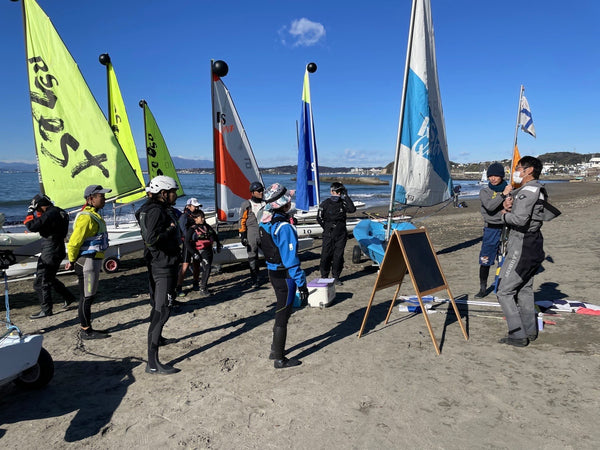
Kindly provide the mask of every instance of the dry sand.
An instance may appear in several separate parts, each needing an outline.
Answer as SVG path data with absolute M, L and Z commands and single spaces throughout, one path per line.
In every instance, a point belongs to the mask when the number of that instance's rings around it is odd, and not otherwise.
M 422 315 L 394 311 L 387 326 L 383 324 L 394 288 L 377 292 L 364 337 L 356 339 L 378 271 L 366 260 L 354 265 L 350 259 L 355 240 L 348 241 L 343 282 L 331 307 L 297 309 L 290 319 L 287 345 L 291 355 L 304 361 L 300 367 L 276 371 L 268 357 L 273 321 L 274 294 L 269 284 L 251 291 L 244 265 L 228 267 L 209 281 L 215 295 L 205 300 L 190 292 L 165 326 L 164 335 L 178 341 L 160 349 L 161 359 L 183 370 L 169 377 L 144 373 L 149 309 L 146 272 L 138 255 L 126 258 L 119 274 L 102 275 L 98 298 L 93 310 L 95 328 L 110 330 L 111 339 L 81 342 L 77 336 L 76 310 L 60 311 L 50 318 L 32 321 L 27 316 L 39 309 L 30 281 L 10 283 L 12 321 L 28 333 L 43 332 L 44 346 L 54 358 L 55 376 L 45 390 L 26 392 L 11 384 L 0 388 L 0 447 L 8 449 L 73 448 L 296 448 L 307 449 L 320 448 L 598 448 L 600 444 L 599 412 L 600 317 L 564 313 L 552 318 L 556 325 L 547 325 L 537 341 L 525 349 L 496 343 L 507 332 L 499 306 L 460 307 L 470 338 L 466 342 L 454 317 L 445 305 L 429 316 L 442 351 L 436 356 Z M 566 183 L 548 185 L 551 201 L 563 211 L 563 216 L 543 226 L 547 259 L 535 280 L 536 299 L 568 299 L 600 304 L 598 295 L 600 183 Z M 478 256 L 482 224 L 476 199 L 465 208 L 448 208 L 420 222 L 427 227 L 454 297 L 471 299 L 478 288 Z M 318 277 L 319 240 L 314 249 L 301 255 L 309 280 Z M 400 294 L 414 295 L 411 283 L 405 279 Z M 63 280 L 76 292 L 74 276 L 62 276 Z M 496 302 L 493 293 L 484 300 Z

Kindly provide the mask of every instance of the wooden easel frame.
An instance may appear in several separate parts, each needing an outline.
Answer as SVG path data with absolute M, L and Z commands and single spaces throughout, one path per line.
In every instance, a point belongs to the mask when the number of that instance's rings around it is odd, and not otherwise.
M 437 355 L 441 353 L 431 325 L 422 297 L 446 289 L 464 337 L 468 341 L 468 336 L 455 302 L 426 229 L 424 228 L 409 230 L 395 230 L 389 241 L 365 314 L 358 336 L 360 338 L 364 329 L 373 301 L 376 291 L 397 285 L 395 292 L 384 323 L 387 324 L 400 290 L 404 275 L 408 271 L 431 338 Z M 426 290 L 420 292 L 415 273 L 401 236 L 416 233 L 422 233 L 426 236 L 429 249 L 432 253 L 443 282 L 441 285 L 430 287 Z

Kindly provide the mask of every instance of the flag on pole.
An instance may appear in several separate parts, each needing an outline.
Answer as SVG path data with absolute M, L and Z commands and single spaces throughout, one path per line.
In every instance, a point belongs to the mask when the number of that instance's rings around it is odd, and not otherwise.
M 522 130 L 527 133 L 536 138 L 535 128 L 533 124 L 532 116 L 530 108 L 527 100 L 524 94 L 521 98 L 520 110 L 519 115 L 519 124 Z
M 513 175 L 520 159 L 521 159 L 518 147 L 516 144 L 513 151 L 512 161 L 512 165 L 510 175 L 511 179 L 511 183 L 515 188 L 520 187 L 520 183 L 518 184 L 513 181 Z

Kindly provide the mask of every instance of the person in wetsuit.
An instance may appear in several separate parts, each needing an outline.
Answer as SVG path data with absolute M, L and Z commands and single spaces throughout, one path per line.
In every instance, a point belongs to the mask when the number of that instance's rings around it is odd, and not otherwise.
M 250 272 L 250 280 L 253 288 L 259 287 L 259 258 L 258 254 L 260 243 L 258 228 L 261 214 L 265 204 L 263 199 L 264 187 L 260 182 L 252 182 L 250 185 L 251 198 L 243 202 L 240 208 L 239 235 L 242 245 L 246 246 L 248 255 L 248 260 Z
M 31 232 L 39 232 L 42 238 L 41 253 L 38 259 L 34 284 L 34 289 L 37 293 L 42 309 L 37 313 L 30 316 L 31 320 L 51 316 L 53 312 L 52 287 L 64 298 L 63 309 L 67 309 L 70 304 L 75 301 L 75 297 L 56 276 L 62 261 L 66 255 L 65 248 L 65 239 L 68 232 L 69 218 L 68 213 L 59 207 L 54 206 L 50 198 L 45 195 L 37 194 L 31 202 L 25 222 L 26 228 Z
M 321 278 L 328 278 L 331 270 L 336 285 L 343 285 L 340 278 L 344 263 L 344 252 L 347 239 L 346 218 L 348 213 L 354 213 L 356 208 L 352 200 L 348 195 L 347 191 L 343 184 L 339 182 L 333 182 L 330 187 L 331 197 L 323 201 L 319 206 L 317 216 L 317 220 L 323 229 L 322 245 L 320 267 Z
M 276 307 L 273 337 L 269 359 L 274 360 L 274 367 L 278 369 L 296 366 L 302 363 L 298 360 L 285 358 L 285 345 L 287 334 L 287 326 L 297 288 L 300 294 L 302 303 L 306 303 L 308 296 L 308 291 L 306 279 L 304 272 L 301 268 L 298 253 L 298 239 L 295 227 L 291 224 L 288 213 L 291 208 L 291 196 L 287 189 L 279 183 L 275 183 L 267 189 L 264 196 L 266 204 L 259 226 L 261 245 L 267 264 L 269 278 L 276 295 Z
M 169 317 L 172 309 L 181 254 L 180 246 L 182 241 L 177 219 L 172 207 L 176 203 L 178 186 L 173 178 L 160 175 L 152 179 L 149 184 L 147 190 L 152 195 L 136 213 L 136 217 L 140 225 L 142 237 L 145 245 L 145 258 L 148 262 L 151 299 L 150 323 L 148 331 L 148 361 L 145 371 L 152 374 L 172 374 L 180 371 L 169 365 L 159 363 L 158 353 L 163 328 Z

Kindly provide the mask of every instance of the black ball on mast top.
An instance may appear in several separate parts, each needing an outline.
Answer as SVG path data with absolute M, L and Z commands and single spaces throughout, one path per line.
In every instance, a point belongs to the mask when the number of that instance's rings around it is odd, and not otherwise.
M 146 101 L 143 99 L 139 101 L 139 105 L 143 110 L 145 103 L 146 105 Z
M 227 63 L 221 60 L 218 60 L 213 63 L 213 73 L 219 77 L 224 77 L 227 75 L 228 71 L 228 67 Z
M 317 71 L 317 67 L 316 63 L 312 62 L 311 62 L 306 66 L 307 70 L 309 73 L 313 73 Z
M 100 55 L 99 56 L 99 62 L 103 65 L 107 66 L 111 61 L 110 57 L 108 53 L 104 53 Z

